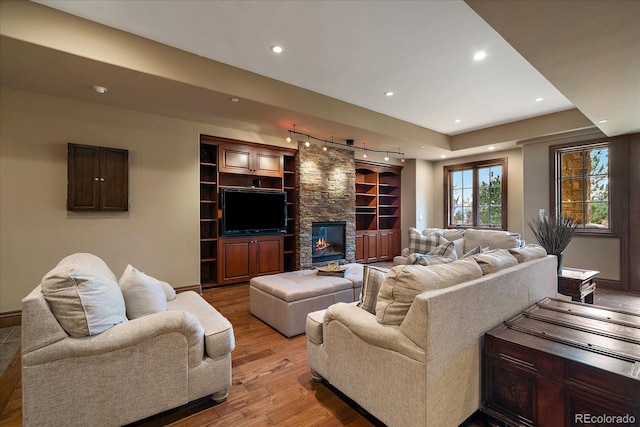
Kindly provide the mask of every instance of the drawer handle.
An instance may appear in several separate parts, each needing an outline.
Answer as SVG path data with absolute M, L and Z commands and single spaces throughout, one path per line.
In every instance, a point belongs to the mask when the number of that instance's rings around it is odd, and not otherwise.
M 517 358 L 500 352 L 499 357 L 502 359 L 508 362 L 510 362 L 535 371 L 536 369 L 534 364 Z

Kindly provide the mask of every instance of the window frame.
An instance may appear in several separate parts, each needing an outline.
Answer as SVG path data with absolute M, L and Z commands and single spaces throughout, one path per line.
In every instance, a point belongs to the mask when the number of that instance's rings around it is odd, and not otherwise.
M 444 228 L 472 228 L 494 230 L 508 230 L 508 221 L 507 214 L 508 196 L 507 192 L 508 186 L 508 180 L 507 157 L 498 158 L 443 166 L 444 190 Z M 499 165 L 502 169 L 501 192 L 501 198 L 502 202 L 501 207 L 501 227 L 493 226 L 479 225 L 477 222 L 479 195 L 478 170 L 484 168 Z M 451 223 L 452 172 L 471 169 L 473 170 L 473 203 L 472 207 L 473 213 L 473 224 L 469 225 L 459 225 Z
M 618 204 L 619 206 L 617 186 L 618 178 L 615 167 L 617 163 L 618 159 L 617 151 L 614 144 L 608 139 L 600 139 L 576 143 L 570 143 L 558 145 L 553 145 L 549 147 L 549 181 L 550 189 L 549 193 L 550 197 L 549 207 L 550 215 L 555 217 L 558 212 L 558 208 L 562 202 L 561 198 L 561 155 L 569 151 L 582 151 L 587 150 L 591 147 L 606 146 L 608 150 L 608 157 L 609 161 L 608 168 L 609 196 L 609 227 L 605 229 L 577 227 L 575 231 L 576 236 L 609 237 L 619 237 L 620 223 Z M 580 202 L 585 203 L 585 199 Z

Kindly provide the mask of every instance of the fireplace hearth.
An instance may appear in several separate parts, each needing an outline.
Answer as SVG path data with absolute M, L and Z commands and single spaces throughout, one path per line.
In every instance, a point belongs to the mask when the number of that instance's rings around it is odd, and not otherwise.
M 330 261 L 345 259 L 345 233 L 346 221 L 333 221 L 329 222 L 312 222 L 312 263 L 320 263 Z

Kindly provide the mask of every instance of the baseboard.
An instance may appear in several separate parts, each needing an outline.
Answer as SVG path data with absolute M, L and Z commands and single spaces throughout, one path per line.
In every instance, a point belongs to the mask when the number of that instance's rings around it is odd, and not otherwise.
M 15 326 L 21 326 L 21 310 L 12 311 L 0 313 L 0 328 Z
M 596 289 L 599 287 L 606 289 L 609 289 L 614 290 L 623 291 L 621 281 L 618 280 L 602 279 L 596 277 L 594 280 L 596 284 Z
M 193 285 L 178 287 L 175 288 L 176 293 L 179 293 L 189 291 L 193 291 L 199 294 L 200 295 L 202 295 L 202 286 L 199 284 L 195 284 L 197 285 Z

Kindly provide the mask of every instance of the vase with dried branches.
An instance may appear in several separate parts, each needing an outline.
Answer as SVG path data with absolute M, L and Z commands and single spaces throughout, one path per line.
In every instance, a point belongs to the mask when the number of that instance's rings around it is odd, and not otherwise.
M 540 245 L 545 248 L 548 254 L 555 255 L 558 260 L 558 274 L 560 274 L 562 267 L 562 262 L 563 252 L 569 244 L 579 223 L 569 216 L 549 217 L 545 216 L 532 219 L 528 221 L 529 228 Z

